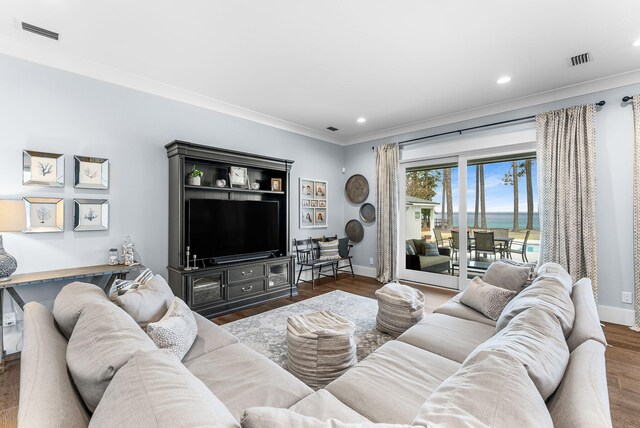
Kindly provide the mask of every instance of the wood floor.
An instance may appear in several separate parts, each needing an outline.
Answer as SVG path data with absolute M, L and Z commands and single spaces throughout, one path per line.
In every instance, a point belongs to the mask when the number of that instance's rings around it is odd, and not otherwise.
M 610 346 L 606 350 L 607 366 L 607 378 L 613 427 L 640 427 L 640 333 L 635 332 L 624 326 L 605 323 L 604 331 Z M 213 319 L 216 324 L 223 324 L 264 312 L 336 290 L 341 290 L 373 298 L 380 284 L 372 279 L 358 276 L 354 279 L 345 276 L 335 283 L 328 279 L 322 279 L 312 291 L 310 284 L 301 284 L 298 296 L 283 299 Z M 0 427 L 15 427 L 17 423 L 17 411 L 19 388 L 19 363 L 7 367 L 4 373 L 0 374 Z M 425 294 L 425 312 L 429 312 L 450 298 L 453 292 L 435 287 L 419 287 Z

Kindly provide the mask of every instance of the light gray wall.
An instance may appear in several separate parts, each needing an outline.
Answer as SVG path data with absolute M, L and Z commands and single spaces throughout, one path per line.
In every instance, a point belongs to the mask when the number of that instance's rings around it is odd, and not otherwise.
M 473 120 L 367 142 L 345 148 L 345 158 L 348 174 L 361 173 L 367 177 L 373 188 L 375 188 L 375 159 L 370 148 L 379 144 L 395 142 L 488 123 L 523 117 L 568 106 L 590 103 L 604 100 L 608 103 L 596 113 L 597 160 L 597 228 L 599 284 L 599 305 L 630 310 L 632 305 L 621 303 L 621 292 L 626 291 L 633 292 L 632 201 L 633 136 L 632 106 L 620 102 L 623 95 L 634 95 L 640 93 L 640 84 L 629 86 L 518 110 Z M 374 227 L 366 232 L 365 239 L 354 253 L 355 264 L 369 267 L 368 258 L 376 253 L 376 232 Z M 357 215 L 357 208 L 346 205 L 345 210 L 345 221 Z M 452 141 L 451 153 L 456 154 L 456 145 Z
M 256 123 L 5 56 L 0 56 L 0 181 L 0 198 L 20 198 L 24 196 L 61 197 L 65 199 L 65 232 L 40 234 L 4 233 L 6 249 L 18 259 L 18 273 L 39 271 L 105 263 L 109 247 L 119 247 L 127 235 L 131 235 L 144 264 L 152 268 L 154 272 L 166 274 L 168 235 L 168 202 L 167 198 L 168 164 L 164 145 L 175 139 L 247 152 L 292 159 L 291 236 L 296 237 L 342 234 L 344 223 L 343 198 L 342 194 L 344 155 L 343 147 Z M 61 153 L 65 154 L 66 183 L 64 189 L 21 185 L 22 149 Z M 299 230 L 298 225 L 298 208 L 297 183 L 300 176 L 328 180 L 329 202 L 328 228 Z M 73 198 L 108 198 L 110 203 L 110 229 L 103 232 L 72 232 L 72 202 Z M 73 154 L 108 158 L 111 163 L 111 181 L 109 191 L 73 189 Z

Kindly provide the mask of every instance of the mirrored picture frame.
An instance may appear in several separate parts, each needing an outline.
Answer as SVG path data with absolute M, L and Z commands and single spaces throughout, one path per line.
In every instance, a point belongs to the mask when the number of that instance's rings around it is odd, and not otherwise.
M 26 220 L 26 227 L 23 233 L 39 233 L 64 232 L 64 199 L 56 198 L 24 197 L 23 200 L 25 204 Z
M 109 187 L 109 160 L 104 158 L 99 158 L 74 155 L 74 188 L 96 189 L 107 190 Z
M 73 231 L 93 231 L 108 230 L 109 224 L 109 204 L 107 199 L 74 199 L 73 214 Z
M 28 150 L 23 150 L 23 185 L 41 186 L 60 187 L 64 187 L 64 154 L 50 153 Z

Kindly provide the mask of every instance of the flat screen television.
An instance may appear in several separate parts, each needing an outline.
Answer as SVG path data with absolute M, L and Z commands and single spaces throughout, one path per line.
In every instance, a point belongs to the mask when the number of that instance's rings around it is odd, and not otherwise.
M 279 251 L 279 205 L 277 201 L 229 200 L 201 199 L 191 199 L 188 204 L 188 240 L 191 254 L 200 259 L 226 258 L 251 254 Z

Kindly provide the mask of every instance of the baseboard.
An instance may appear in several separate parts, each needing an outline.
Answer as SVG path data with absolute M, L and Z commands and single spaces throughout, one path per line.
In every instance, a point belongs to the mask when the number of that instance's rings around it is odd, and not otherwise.
M 353 265 L 354 273 L 358 275 L 374 278 L 376 278 L 376 268 L 369 267 L 356 265 Z
M 598 313 L 601 321 L 630 326 L 634 325 L 634 310 L 598 305 Z

